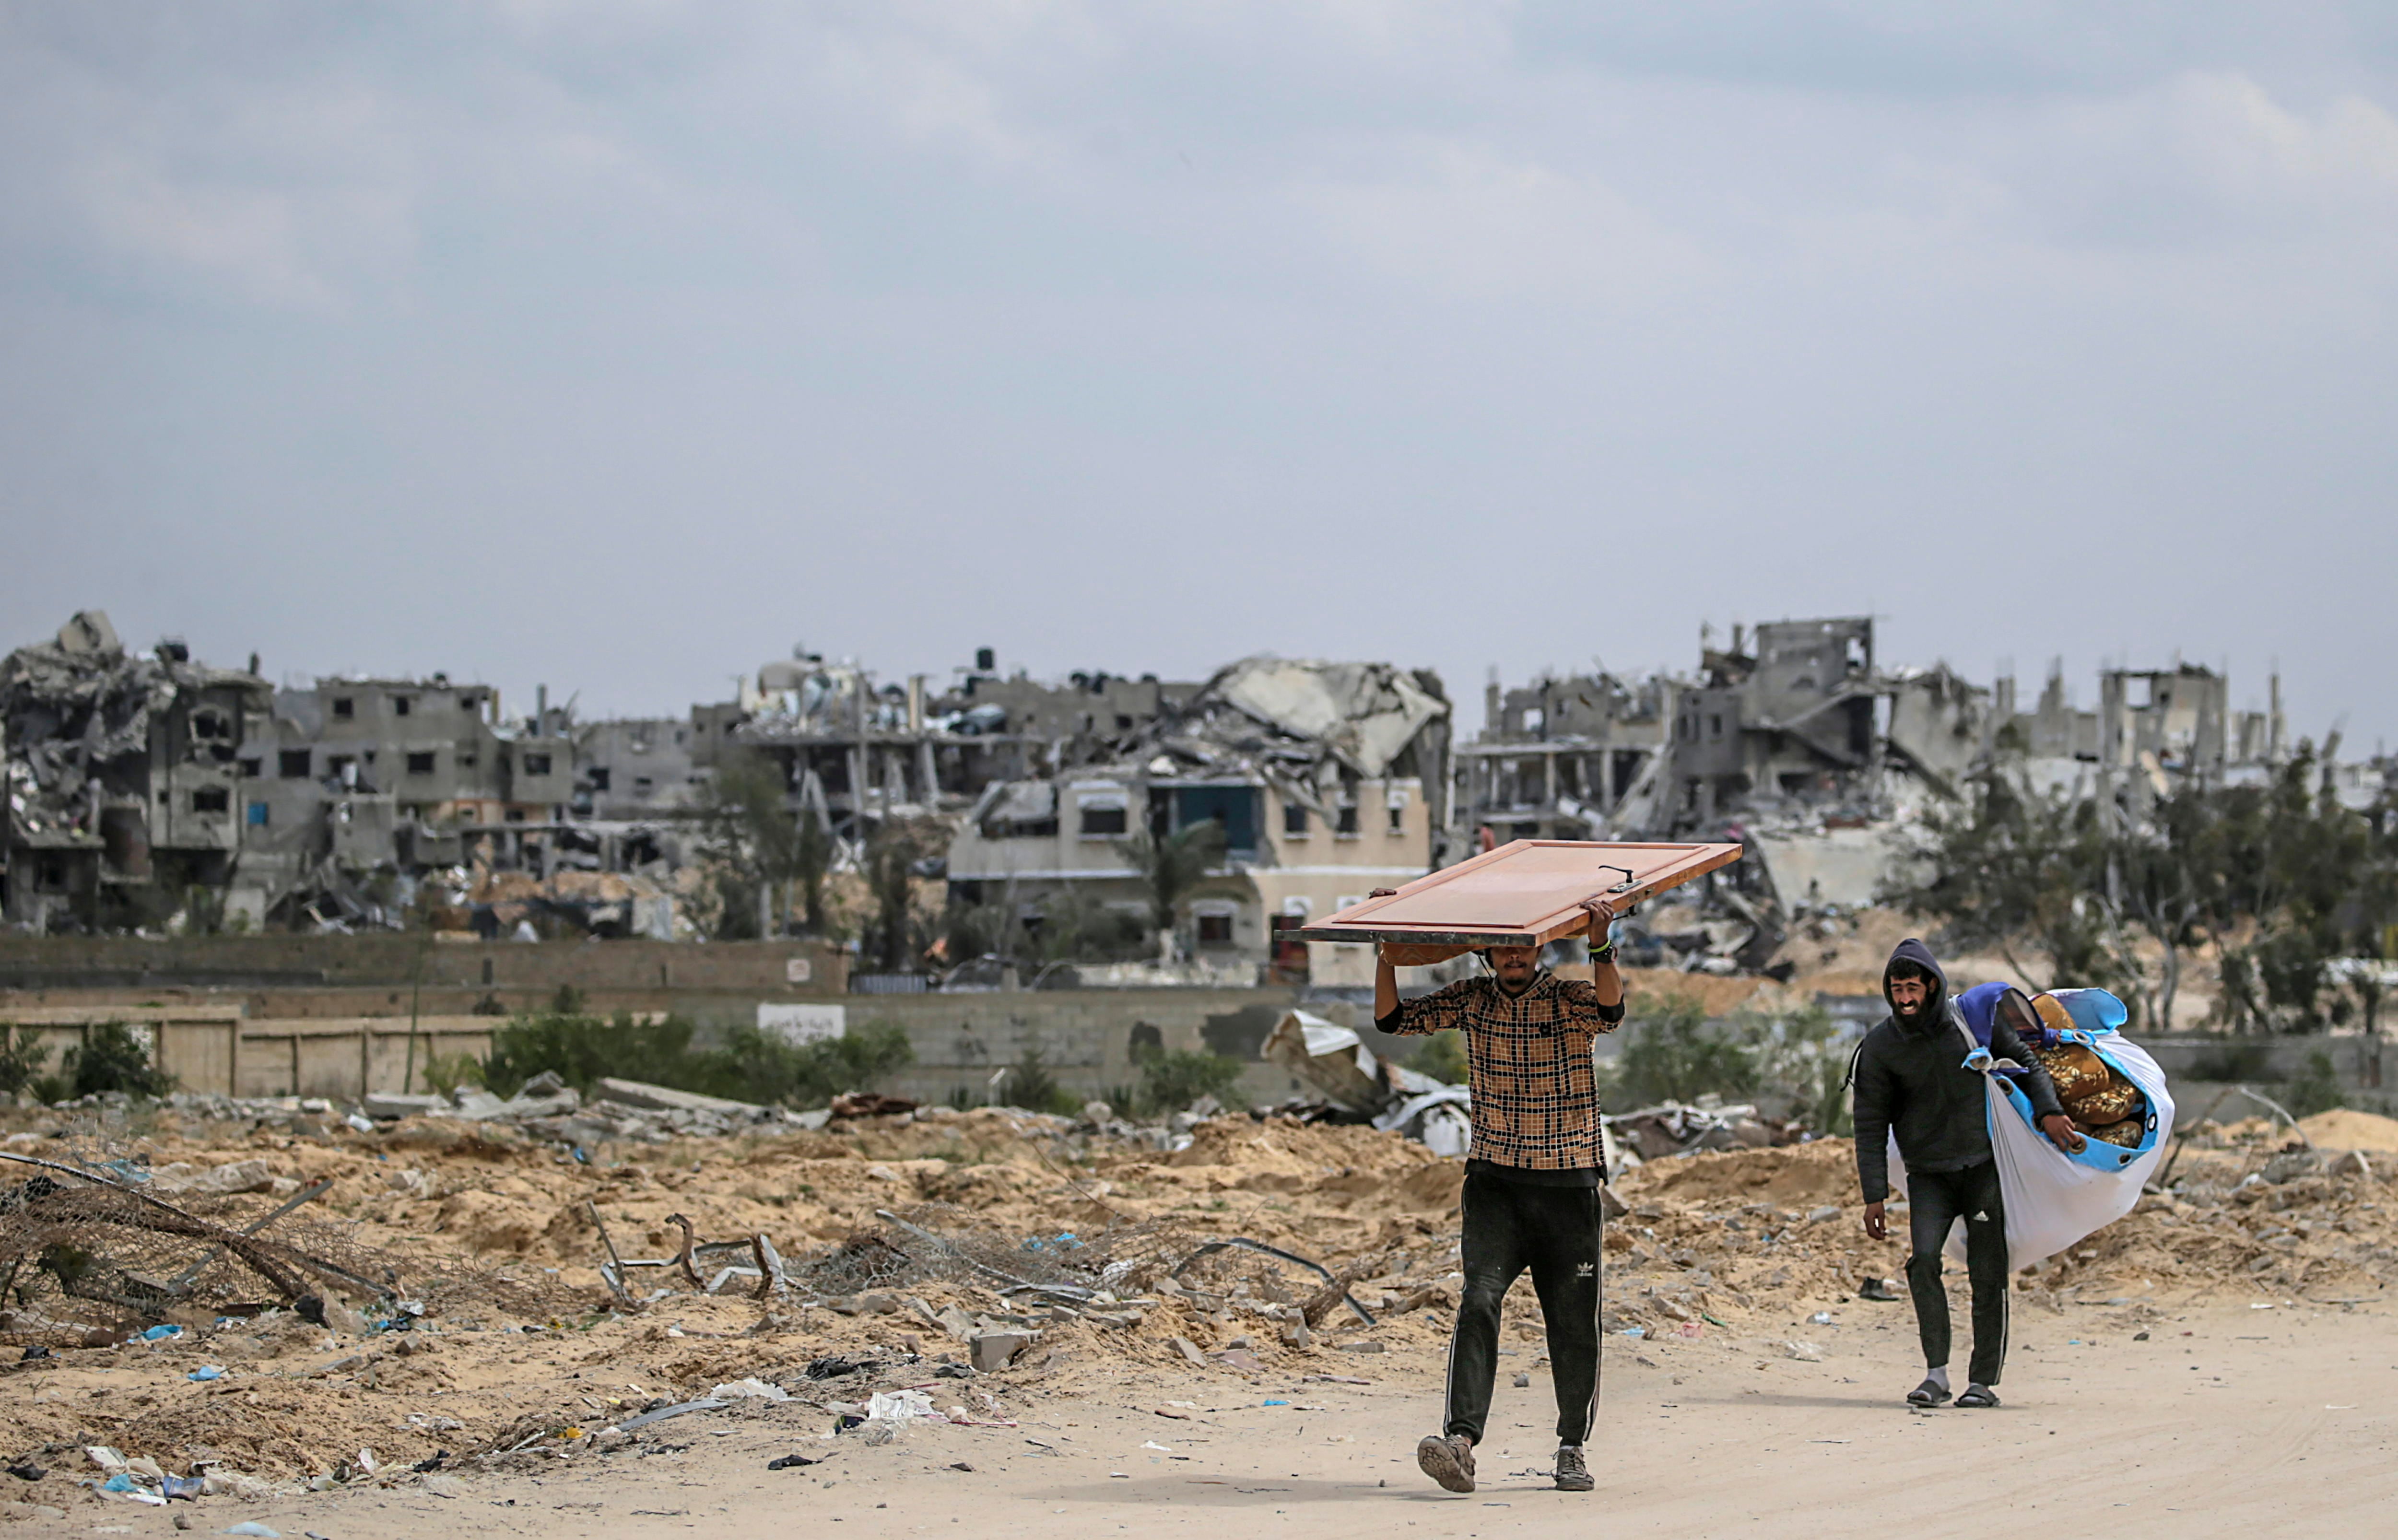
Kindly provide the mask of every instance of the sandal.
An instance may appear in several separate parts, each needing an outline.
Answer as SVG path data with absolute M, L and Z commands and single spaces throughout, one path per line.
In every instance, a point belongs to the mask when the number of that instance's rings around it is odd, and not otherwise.
M 1970 1385 L 1966 1391 L 1956 1398 L 1956 1406 L 1964 1409 L 1984 1409 L 1996 1408 L 2001 1404 L 1999 1398 L 1989 1387 L 1978 1385 Z
M 1905 1398 L 1910 1407 L 1923 1408 L 1936 1407 L 1951 1399 L 1951 1392 L 1932 1379 L 1928 1378 Z

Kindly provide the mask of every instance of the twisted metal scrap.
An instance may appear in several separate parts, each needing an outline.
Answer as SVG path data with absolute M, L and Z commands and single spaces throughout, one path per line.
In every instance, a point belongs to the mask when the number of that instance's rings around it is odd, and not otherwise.
M 76 1166 L 8 1152 L 0 1152 L 0 1159 L 37 1168 L 85 1182 L 127 1206 L 118 1212 L 95 1211 L 76 1190 L 54 1186 L 48 1191 L 21 1197 L 17 1212 L 35 1221 L 61 1223 L 113 1223 L 206 1242 L 238 1259 L 287 1299 L 296 1299 L 309 1291 L 302 1270 L 339 1280 L 376 1296 L 389 1288 L 285 1244 L 274 1242 L 205 1220 L 163 1200 Z

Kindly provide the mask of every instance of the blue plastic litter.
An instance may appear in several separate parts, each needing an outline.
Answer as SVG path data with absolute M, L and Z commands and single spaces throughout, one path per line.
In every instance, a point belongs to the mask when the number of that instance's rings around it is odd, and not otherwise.
M 101 1491 L 121 1493 L 136 1490 L 136 1484 L 128 1473 L 119 1472 L 110 1476 L 101 1483 Z
M 174 1324 L 161 1324 L 145 1330 L 140 1335 L 142 1340 L 153 1342 L 169 1339 L 181 1335 L 183 1330 L 182 1326 Z
M 188 1380 L 195 1382 L 211 1382 L 222 1378 L 225 1371 L 222 1366 L 207 1365 L 191 1371 L 187 1376 Z
M 1631 1338 L 1638 1339 L 1645 1337 L 1645 1328 L 1638 1326 L 1634 1326 L 1621 1330 L 1620 1334 Z
M 1279 1399 L 1268 1399 L 1261 1402 L 1261 1406 L 1272 1407 L 1288 1406 L 1292 1404 L 1287 1400 Z
M 163 1481 L 163 1495 L 169 1500 L 195 1501 L 203 1494 L 204 1479 L 197 1477 L 182 1477 L 167 1474 Z

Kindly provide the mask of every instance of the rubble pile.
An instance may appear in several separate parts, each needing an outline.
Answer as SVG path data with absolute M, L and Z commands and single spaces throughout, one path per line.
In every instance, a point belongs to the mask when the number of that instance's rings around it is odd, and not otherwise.
M 128 653 L 103 613 L 84 612 L 70 619 L 52 642 L 21 646 L 0 660 L 0 743 L 6 743 L 7 796 L 17 831 L 29 838 L 103 835 L 102 812 L 120 808 L 147 831 L 147 757 L 152 751 L 154 720 L 183 696 L 225 687 L 240 699 L 263 701 L 267 687 L 252 675 L 195 665 L 178 644 L 168 643 L 149 654 Z M 231 725 L 220 720 L 201 726 L 189 749 L 194 763 L 222 767 L 233 760 Z
M 347 1119 L 300 1111 L 170 1107 L 144 1135 L 121 1128 L 113 1159 L 181 1208 L 258 1214 L 286 1192 L 342 1228 L 363 1287 L 329 1279 L 315 1306 L 275 1295 L 127 1304 L 68 1292 L 40 1257 L 24 1258 L 1 1326 L 0 1383 L 0 1454 L 43 1471 L 19 1497 L 57 1504 L 83 1479 L 163 1495 L 166 1477 L 207 1484 L 213 1501 L 301 1484 L 434 1482 L 481 1469 L 659 1452 L 689 1440 L 694 1417 L 770 1419 L 806 1438 L 897 1438 L 911 1420 L 1008 1425 L 1043 1401 L 1196 1375 L 1255 1387 L 1436 1367 L 1461 1286 L 1456 1210 L 1463 1167 L 1390 1129 L 1243 1115 L 1188 1120 L 1167 1146 L 1095 1108 L 1082 1120 L 999 1109 L 876 1111 L 810 1128 L 771 1119 L 705 1137 L 674 1127 L 570 1144 L 546 1126 L 643 1111 L 609 1100 L 534 1114 L 545 1088 L 509 1113 Z M 2170 1191 L 2016 1285 L 2034 1307 L 2213 1299 L 2362 1299 L 2398 1270 L 2396 1122 L 2339 1113 L 2300 1128 L 2200 1124 L 2179 1151 Z M 1607 1329 L 1619 1346 L 1780 1329 L 1805 1312 L 1875 1311 L 1872 1285 L 1899 1272 L 1900 1246 L 1865 1238 L 1846 1140 L 1660 1156 L 1621 1175 L 1609 1195 Z M 68 1151 L 82 1134 L 38 1112 L 7 1148 Z M 1541 1317 L 1527 1283 L 1509 1303 L 1509 1340 L 1538 1355 Z M 467 1277 L 517 1281 L 519 1294 L 428 1285 Z

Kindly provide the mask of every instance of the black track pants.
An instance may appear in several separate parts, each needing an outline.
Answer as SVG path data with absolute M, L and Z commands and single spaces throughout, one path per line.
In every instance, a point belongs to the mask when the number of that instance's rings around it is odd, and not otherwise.
M 1463 1286 L 1449 1358 L 1445 1432 L 1483 1439 L 1494 1383 L 1502 1301 L 1516 1279 L 1529 1268 L 1546 1321 L 1547 1346 L 1559 1413 L 1557 1426 L 1560 1442 L 1581 1444 L 1593 1428 L 1598 1392 L 1601 1290 L 1601 1211 L 1596 1188 L 1540 1186 L 1474 1172 L 1466 1178 L 1462 1199 Z
M 1906 1270 L 1927 1366 L 1946 1366 L 1949 1360 L 1951 1338 L 1950 1312 L 1942 1278 L 1942 1250 L 1955 1221 L 1965 1220 L 1968 1277 L 1971 1285 L 1974 1340 L 1969 1382 L 1991 1386 L 1998 1383 L 2006 1352 L 2008 1322 L 2008 1266 L 2001 1189 L 1994 1161 L 1987 1161 L 1954 1172 L 1907 1172 L 1911 1250 Z

